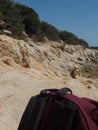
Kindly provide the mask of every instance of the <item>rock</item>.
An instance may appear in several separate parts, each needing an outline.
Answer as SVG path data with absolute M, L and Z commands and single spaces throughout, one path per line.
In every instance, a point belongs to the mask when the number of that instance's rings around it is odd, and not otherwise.
M 3 31 L 6 35 L 11 36 L 12 34 L 12 32 L 8 30 L 4 29 L 3 30 Z
M 73 70 L 71 72 L 71 76 L 72 78 L 76 78 L 81 75 L 80 68 L 78 66 L 74 66 Z
M 32 66 L 31 59 L 32 58 L 33 58 L 43 65 L 47 68 L 47 65 L 49 69 L 55 72 L 57 71 L 62 75 L 70 74 L 70 70 L 72 69 L 74 65 L 78 65 L 81 69 L 85 64 L 86 63 L 90 62 L 94 63 L 97 63 L 98 59 L 98 51 L 90 49 L 85 48 L 85 50 L 82 46 L 78 45 L 74 46 L 75 45 L 68 45 L 67 43 L 65 44 L 51 41 L 47 40 L 49 41 L 46 43 L 40 43 L 40 45 L 39 45 L 35 43 L 29 38 L 27 38 L 27 42 L 25 42 L 21 40 L 17 40 L 10 37 L 4 35 L 0 35 L 0 57 L 5 56 L 11 57 L 16 63 L 22 65 L 20 66 L 28 67 L 28 68 Z M 63 46 L 63 50 L 62 48 Z
M 79 62 L 80 61 L 82 61 L 84 60 L 80 57 L 78 57 Z

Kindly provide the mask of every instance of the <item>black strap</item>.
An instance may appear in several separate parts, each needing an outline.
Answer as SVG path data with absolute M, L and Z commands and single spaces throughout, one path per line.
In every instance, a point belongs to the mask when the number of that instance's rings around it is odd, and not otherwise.
M 47 120 L 46 124 L 47 122 L 45 130 L 52 130 L 56 129 L 57 126 L 59 122 L 58 122 L 61 115 L 63 108 L 64 110 L 65 104 L 64 103 L 59 101 L 55 100 L 53 104 L 52 103 L 52 108 L 49 113 L 48 116 L 48 122 Z
M 52 89 L 45 89 L 40 92 L 41 96 L 42 94 L 43 96 L 48 94 L 48 92 L 57 92 L 59 90 L 54 88 Z
M 77 112 L 78 108 L 77 105 L 71 102 L 67 101 L 66 105 L 65 103 L 65 108 L 63 110 L 61 114 L 61 119 L 60 117 L 59 122 L 57 126 L 56 130 L 62 130 L 60 129 L 65 130 L 73 130 L 74 129 L 74 125 L 76 120 Z
M 37 130 L 39 126 L 40 122 L 44 109 L 47 99 L 47 95 L 46 97 L 35 96 L 37 97 L 32 97 L 29 102 L 26 108 L 22 117 L 19 125 L 18 130 Z
M 37 111 L 37 116 L 35 117 L 35 121 L 31 123 L 34 123 L 34 127 L 31 130 L 38 130 L 39 129 L 40 122 L 42 117 L 46 103 L 47 102 L 48 97 L 40 97 L 40 99 L 38 103 L 39 104 L 39 106 L 36 106 L 36 108 L 35 109 L 40 109 Z M 38 107 L 38 108 L 37 108 Z
M 48 92 L 55 92 L 58 97 L 60 96 L 61 97 L 65 95 L 66 93 L 70 92 L 72 95 L 72 90 L 66 87 L 64 88 L 58 89 L 52 88 L 54 89 L 45 89 L 40 92 L 41 95 L 47 95 Z
M 37 96 L 33 97 L 31 97 L 27 105 L 23 114 L 21 118 L 21 120 L 18 127 L 18 130 L 23 130 L 27 129 L 28 124 L 30 120 L 31 112 L 32 114 L 32 109 L 33 109 L 36 102 Z
M 69 94 L 72 94 L 72 90 L 68 88 L 61 88 L 63 89 L 59 89 L 56 94 L 57 94 L 58 97 L 62 97 L 63 96 L 69 92 L 71 93 Z

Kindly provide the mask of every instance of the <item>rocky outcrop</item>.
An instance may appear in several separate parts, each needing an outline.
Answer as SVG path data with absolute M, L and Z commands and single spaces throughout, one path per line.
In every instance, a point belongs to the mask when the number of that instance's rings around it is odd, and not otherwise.
M 10 59 L 11 59 L 16 63 L 21 65 L 25 67 L 30 67 L 29 56 L 29 51 L 27 49 L 26 44 L 25 42 L 21 40 L 22 41 L 19 41 L 10 37 L 4 35 L 0 35 L 0 57 L 3 61 L 3 56 L 4 58 L 7 57 L 6 62 L 4 59 L 4 62 L 8 64 L 7 61 L 8 63 L 8 57 L 10 57 Z
M 0 35 L 0 57 L 1 59 L 5 56 L 9 57 L 14 60 L 14 62 L 21 65 L 25 67 L 32 67 L 33 64 L 31 59 L 33 58 L 39 62 L 45 67 L 49 69 L 59 76 L 62 75 L 69 75 L 75 65 L 79 66 L 83 72 L 87 70 L 87 67 L 84 66 L 87 66 L 89 64 L 93 69 L 98 68 L 98 63 L 97 65 L 98 57 L 98 51 L 96 50 L 94 50 L 81 47 L 83 46 L 77 45 L 77 46 L 60 43 L 51 41 L 47 41 L 46 43 L 35 43 L 30 39 L 28 38 L 26 42 L 21 40 L 17 40 L 12 38 L 5 35 Z M 5 62 L 5 59 L 4 62 L 10 65 L 8 58 Z M 88 70 L 91 71 L 91 69 Z M 96 67 L 93 66 L 95 65 Z
M 48 42 L 50 43 L 46 43 L 41 45 L 34 45 L 34 47 L 36 51 L 37 57 L 35 54 L 35 58 L 40 61 L 42 62 L 42 64 L 48 68 L 53 71 L 58 75 L 69 75 L 75 65 L 80 66 L 78 67 L 82 70 L 81 71 L 83 70 L 83 74 L 85 70 L 86 72 L 86 68 L 85 65 L 88 65 L 89 64 L 93 66 L 97 66 L 96 68 L 98 68 L 98 65 L 97 63 L 98 59 L 98 51 L 96 50 L 97 51 L 90 49 L 86 48 L 82 48 L 84 47 L 78 45 L 76 46 L 66 44 L 64 47 L 61 43 L 53 42 Z M 96 69 L 94 67 L 92 68 Z M 91 71 L 91 70 L 92 69 L 88 70 Z

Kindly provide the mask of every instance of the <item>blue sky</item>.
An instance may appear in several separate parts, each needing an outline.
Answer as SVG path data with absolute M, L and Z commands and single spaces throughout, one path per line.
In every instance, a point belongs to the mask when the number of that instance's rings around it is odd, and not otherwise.
M 98 46 L 98 0 L 15 0 L 13 1 L 18 2 L 20 3 L 28 6 L 34 9 L 38 14 L 41 21 L 45 21 L 54 26 L 59 30 L 65 30 L 73 33 L 79 38 L 86 40 L 89 44 L 89 45 L 94 46 Z

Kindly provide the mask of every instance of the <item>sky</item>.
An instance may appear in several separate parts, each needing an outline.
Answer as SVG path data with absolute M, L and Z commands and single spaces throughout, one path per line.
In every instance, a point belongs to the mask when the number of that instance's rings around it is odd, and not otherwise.
M 14 2 L 18 2 L 22 4 L 32 8 L 36 11 L 39 16 L 39 19 L 42 21 L 44 21 L 56 27 L 58 30 L 63 31 L 67 31 L 72 33 L 76 35 L 78 38 L 83 39 L 88 42 L 89 45 L 92 46 L 98 46 L 98 0 L 14 0 Z

